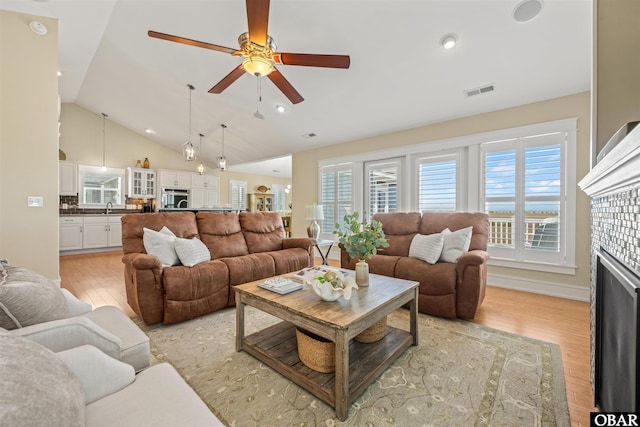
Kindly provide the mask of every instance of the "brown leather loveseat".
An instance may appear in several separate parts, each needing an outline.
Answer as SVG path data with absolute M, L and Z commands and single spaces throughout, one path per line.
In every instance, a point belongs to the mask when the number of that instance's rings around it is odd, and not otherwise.
M 127 301 L 139 317 L 148 325 L 160 322 L 168 324 L 187 320 L 236 304 L 232 286 L 300 270 L 313 265 L 313 247 L 315 240 L 308 238 L 286 238 L 281 217 L 277 212 L 234 213 L 202 212 L 163 212 L 159 213 L 129 214 L 122 216 L 122 233 Z M 143 228 L 159 231 L 165 226 L 179 238 L 198 238 L 205 244 L 211 255 L 211 260 L 189 267 L 181 265 L 163 267 L 159 259 L 146 253 L 143 241 Z
M 420 282 L 418 308 L 420 312 L 448 318 L 456 318 L 473 319 L 484 298 L 487 274 L 489 222 L 487 214 L 461 212 L 445 213 L 395 212 L 374 214 L 373 218 L 382 223 L 383 230 L 389 243 L 389 247 L 378 249 L 378 254 L 373 256 L 368 262 L 371 273 L 412 280 Z M 468 252 L 464 253 L 454 262 L 445 262 L 439 261 L 433 264 L 409 256 L 410 247 L 415 234 L 428 235 L 440 233 L 447 228 L 452 232 L 473 226 Z M 351 259 L 344 249 L 341 249 L 341 267 L 353 269 L 357 260 Z

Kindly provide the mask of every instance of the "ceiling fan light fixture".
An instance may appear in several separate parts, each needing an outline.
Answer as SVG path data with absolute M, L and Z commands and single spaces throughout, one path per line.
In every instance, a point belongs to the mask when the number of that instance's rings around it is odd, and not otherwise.
M 250 74 L 260 77 L 268 76 L 274 69 L 273 62 L 269 59 L 258 56 L 248 56 L 243 61 L 243 68 Z
M 447 34 L 442 38 L 440 42 L 441 46 L 445 49 L 452 49 L 457 43 L 457 36 L 454 34 Z

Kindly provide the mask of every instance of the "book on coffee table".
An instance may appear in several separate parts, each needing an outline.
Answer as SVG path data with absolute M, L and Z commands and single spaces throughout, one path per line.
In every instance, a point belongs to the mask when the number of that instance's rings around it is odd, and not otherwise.
M 291 280 L 287 278 L 279 277 L 275 277 L 266 280 L 258 285 L 259 287 L 281 294 L 286 294 L 298 290 L 302 288 L 302 283 L 298 283 Z

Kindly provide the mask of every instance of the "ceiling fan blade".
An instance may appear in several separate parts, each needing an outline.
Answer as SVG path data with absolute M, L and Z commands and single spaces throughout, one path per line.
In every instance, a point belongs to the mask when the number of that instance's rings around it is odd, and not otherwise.
M 246 72 L 241 64 L 233 70 L 219 82 L 213 87 L 209 90 L 209 94 L 210 93 L 218 94 L 222 92 L 227 88 Z
M 231 54 L 235 54 L 240 53 L 235 49 L 226 47 L 213 44 L 190 39 L 181 37 L 158 32 L 150 30 L 148 32 L 148 36 L 169 41 L 193 46 Z
M 304 99 L 282 74 L 278 70 L 274 68 L 274 70 L 267 76 L 283 93 L 293 104 L 301 103 Z
M 267 36 L 269 13 L 270 0 L 246 0 L 246 4 L 248 24 L 248 29 L 250 42 L 263 46 L 267 46 Z
M 350 57 L 347 55 L 336 55 L 314 54 L 277 53 L 273 53 L 274 62 L 286 65 L 321 67 L 336 68 L 348 69 L 350 65 Z

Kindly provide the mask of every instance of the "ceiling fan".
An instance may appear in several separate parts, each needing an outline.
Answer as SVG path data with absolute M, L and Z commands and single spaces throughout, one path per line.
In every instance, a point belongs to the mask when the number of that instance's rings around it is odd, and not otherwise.
M 292 103 L 296 104 L 305 100 L 274 65 L 276 64 L 349 69 L 351 58 L 347 55 L 306 54 L 276 52 L 276 45 L 274 40 L 267 34 L 270 0 L 246 0 L 246 4 L 248 24 L 248 32 L 241 34 L 238 39 L 240 49 L 235 49 L 154 31 L 147 31 L 150 37 L 222 52 L 243 57 L 243 62 L 208 91 L 212 93 L 220 94 L 246 72 L 259 77 L 266 76 L 275 84 Z

